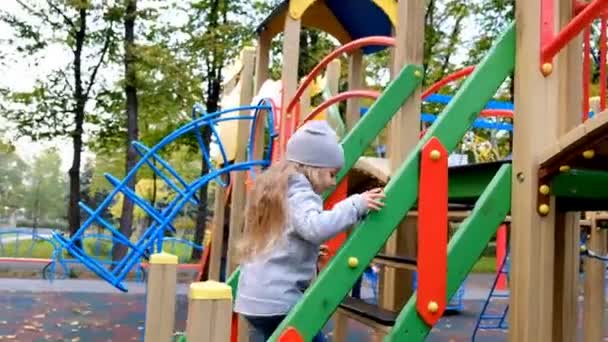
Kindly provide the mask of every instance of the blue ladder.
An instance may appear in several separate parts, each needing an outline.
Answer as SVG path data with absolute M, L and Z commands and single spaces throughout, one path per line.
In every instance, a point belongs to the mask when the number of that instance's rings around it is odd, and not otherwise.
M 509 252 L 507 252 L 504 259 L 502 261 L 499 272 L 496 275 L 488 296 L 485 301 L 481 312 L 476 324 L 472 337 L 472 341 L 475 341 L 476 335 L 479 329 L 488 330 L 508 330 L 508 325 L 506 319 L 508 313 L 509 305 L 508 299 L 509 297 L 509 290 L 499 291 L 496 288 L 497 282 L 501 275 L 505 275 L 508 279 L 510 264 Z M 504 307 L 498 310 L 500 314 L 489 313 L 489 306 L 493 299 L 497 299 Z M 490 321 L 490 323 L 483 324 L 482 321 Z

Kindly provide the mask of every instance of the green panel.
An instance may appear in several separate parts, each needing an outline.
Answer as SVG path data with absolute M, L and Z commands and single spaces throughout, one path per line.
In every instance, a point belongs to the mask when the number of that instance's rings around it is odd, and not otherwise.
M 462 283 L 480 256 L 498 227 L 503 221 L 510 209 L 511 201 L 511 165 L 505 164 L 500 169 L 480 198 L 471 214 L 461 225 L 448 244 L 448 262 L 447 297 L 449 301 Z M 416 307 L 416 295 L 414 294 L 409 300 L 399 315 L 393 328 L 385 340 L 390 342 L 405 341 L 411 342 L 424 340 L 432 327 L 427 325 L 418 315 Z
M 596 170 L 588 170 L 574 169 L 567 172 L 557 174 L 552 180 L 550 187 L 552 195 L 556 196 L 557 200 L 558 210 L 564 211 L 608 210 L 608 192 L 603 189 L 608 189 L 608 172 Z
M 476 117 L 513 69 L 514 65 L 515 41 L 514 25 L 512 23 L 509 28 L 463 85 L 439 118 L 397 171 L 385 188 L 386 197 L 384 210 L 372 213 L 353 232 L 347 241 L 305 294 L 304 298 L 295 307 L 281 324 L 269 341 L 276 341 L 283 330 L 290 326 L 296 328 L 302 335 L 305 341 L 309 341 L 323 326 L 374 257 L 416 201 L 418 190 L 419 155 L 422 147 L 432 134 L 438 137 L 450 153 Z M 352 256 L 358 259 L 358 266 L 354 268 L 348 267 L 348 261 Z
M 492 162 L 466 165 L 462 166 L 450 167 L 449 171 L 448 190 L 449 202 L 452 203 L 473 205 L 481 195 L 492 180 L 502 165 L 510 162 L 507 161 L 503 162 Z
M 553 179 L 550 187 L 552 195 L 559 197 L 593 198 L 598 199 L 608 199 L 608 191 L 598 191 L 598 189 L 608 189 L 608 172 L 595 170 L 584 170 L 574 169 L 567 172 L 557 174 Z
M 374 103 L 348 134 L 344 138 L 342 143 L 345 153 L 345 165 L 337 176 L 338 182 L 345 176 L 370 144 L 380 133 L 386 126 L 395 113 L 412 94 L 421 83 L 423 74 L 421 66 L 413 65 L 407 65 L 387 87 L 381 95 Z M 238 285 L 239 271 L 237 268 L 228 279 L 227 283 L 232 287 L 235 298 Z M 335 190 L 333 188 L 324 194 L 325 199 Z

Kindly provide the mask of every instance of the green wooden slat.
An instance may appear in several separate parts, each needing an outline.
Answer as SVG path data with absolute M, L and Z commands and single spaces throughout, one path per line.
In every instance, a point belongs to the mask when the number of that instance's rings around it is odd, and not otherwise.
M 382 247 L 417 199 L 418 183 L 419 155 L 422 147 L 432 135 L 438 137 L 449 152 L 451 152 L 487 102 L 514 68 L 515 44 L 515 34 L 514 23 L 506 31 L 469 78 L 465 82 L 447 107 L 398 170 L 385 189 L 386 197 L 384 210 L 372 213 L 353 232 L 347 241 L 307 291 L 304 297 L 283 321 L 269 341 L 277 341 L 282 331 L 289 327 L 295 327 L 302 335 L 305 341 L 309 341 L 321 329 L 374 257 Z M 357 267 L 350 268 L 347 261 L 351 257 L 356 257 L 359 262 Z
M 511 203 L 511 165 L 505 164 L 500 169 L 480 198 L 470 216 L 464 220 L 457 231 L 448 244 L 448 255 L 447 298 L 451 298 L 457 290 L 483 252 L 497 228 L 503 221 L 510 209 Z M 416 293 L 409 300 L 399 315 L 393 328 L 385 340 L 389 342 L 407 341 L 409 342 L 424 341 L 432 327 L 426 324 L 417 313 L 416 304 Z
M 552 180 L 550 187 L 552 195 L 558 197 L 566 197 L 582 199 L 608 199 L 608 192 L 604 191 L 598 191 L 598 189 L 608 189 L 608 172 L 601 170 L 593 170 L 573 169 L 569 171 L 557 174 Z
M 422 81 L 423 70 L 421 66 L 415 65 L 406 65 L 399 74 L 387 87 L 381 95 L 373 104 L 368 111 L 345 137 L 341 142 L 345 152 L 345 164 L 337 176 L 338 183 L 342 180 L 370 144 L 380 133 L 386 126 L 395 113 L 412 94 Z M 236 292 L 238 287 L 239 269 L 237 268 L 228 279 L 227 282 L 232 288 L 233 292 L 233 297 L 236 297 Z M 331 189 L 324 194 L 325 199 L 335 190 Z
M 602 170 L 582 169 L 573 169 L 566 172 L 561 172 L 551 179 L 550 187 L 552 195 L 556 197 L 557 210 L 564 211 L 601 211 L 608 210 L 608 192 L 604 191 L 608 186 L 608 172 Z

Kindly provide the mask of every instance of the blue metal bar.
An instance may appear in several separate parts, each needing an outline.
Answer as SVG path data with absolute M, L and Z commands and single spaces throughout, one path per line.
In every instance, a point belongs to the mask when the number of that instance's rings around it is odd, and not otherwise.
M 454 96 L 434 93 L 423 99 L 423 102 L 437 103 L 442 104 L 448 104 Z M 492 101 L 488 101 L 484 109 L 495 109 L 510 110 L 514 110 L 514 104 L 510 102 L 502 101 L 490 100 Z
M 145 201 L 143 200 L 134 192 L 128 187 L 123 187 L 122 191 L 124 195 L 130 198 L 133 202 L 139 206 L 151 216 L 155 220 L 159 222 L 162 221 L 162 218 L 156 210 L 152 207 Z M 104 173 L 104 175 L 108 180 L 111 184 L 115 186 L 121 182 L 119 180 L 108 173 Z M 172 232 L 176 232 L 176 228 L 169 224 L 170 229 L 171 228 Z
M 170 165 L 159 156 L 153 153 L 152 158 L 158 162 L 174 177 L 186 188 L 189 186 Z M 146 160 L 146 162 L 154 172 L 160 176 L 172 189 L 179 193 L 183 193 L 181 189 L 159 169 L 149 160 Z M 140 156 L 144 156 L 145 152 L 149 151 L 149 148 L 137 141 L 134 141 L 132 144 Z M 194 195 L 191 203 L 198 206 L 199 199 Z
M 95 219 L 100 223 L 107 229 L 111 231 L 120 241 L 126 245 L 127 245 L 132 248 L 136 248 L 136 246 L 127 238 L 121 233 L 112 225 L 105 220 L 102 216 L 99 216 Z M 88 214 L 93 215 L 94 211 L 87 206 L 82 202 L 78 202 L 79 206 L 88 213 Z M 73 237 L 71 240 L 75 240 Z
M 269 144 L 268 149 L 269 153 L 263 158 L 267 163 L 261 167 L 265 167 L 270 165 L 270 161 L 272 153 L 274 146 L 274 140 L 279 134 L 275 129 L 274 122 L 274 118 L 273 111 L 270 109 L 266 115 L 266 123 L 269 134 Z M 255 118 L 252 122 L 249 139 L 247 147 L 247 160 L 253 160 L 255 156 L 253 156 L 255 148 L 255 137 L 257 129 L 257 119 L 260 114 L 261 110 L 256 110 L 254 114 Z M 256 179 L 255 178 L 255 173 L 252 168 L 249 172 L 252 180 Z M 266 99 L 262 99 L 258 104 L 261 105 L 265 103 L 269 103 L 270 101 Z

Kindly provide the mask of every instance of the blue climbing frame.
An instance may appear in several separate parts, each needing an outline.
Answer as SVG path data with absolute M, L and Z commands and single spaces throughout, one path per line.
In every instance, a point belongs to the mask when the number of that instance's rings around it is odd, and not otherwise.
M 142 258 L 147 258 L 151 253 L 162 250 L 163 237 L 167 231 L 174 233 L 175 229 L 171 223 L 187 203 L 198 205 L 197 190 L 209 182 L 214 181 L 224 188 L 230 184 L 229 176 L 222 181 L 222 176 L 237 171 L 253 172 L 256 167 L 265 167 L 269 165 L 274 138 L 278 135 L 275 130 L 273 108 L 270 100 L 263 100 L 254 106 L 245 106 L 223 110 L 210 114 L 205 113 L 200 104 L 194 105 L 192 113 L 192 121 L 177 129 L 150 149 L 140 142 L 134 142 L 133 146 L 141 158 L 122 181 L 107 173 L 106 178 L 114 188 L 95 211 L 83 203 L 79 203 L 80 207 L 90 215 L 72 237 L 68 239 L 58 232 L 53 232 L 53 238 L 64 248 L 93 272 L 120 290 L 126 293 L 127 289 L 123 283 L 124 279 Z M 202 158 L 209 168 L 209 173 L 190 182 L 186 181 L 169 163 L 161 158 L 158 152 L 178 139 L 193 133 L 200 148 Z M 101 216 L 114 201 L 119 193 L 137 205 L 152 218 L 152 222 L 137 241 L 132 241 Z M 93 256 L 87 254 L 82 246 L 82 238 L 87 230 L 91 228 L 94 223 L 100 224 L 113 234 L 115 241 L 128 247 L 128 251 L 124 257 L 116 261 L 113 267 L 108 267 Z M 175 192 L 175 196 L 168 205 L 161 210 L 157 209 L 126 186 L 144 165 L 148 166 Z M 234 120 L 251 120 L 251 128 L 247 151 L 247 158 L 245 162 L 234 163 L 227 158 L 226 151 L 217 129 L 218 124 Z M 259 161 L 252 158 L 256 126 L 261 115 L 266 116 L 266 129 L 270 137 L 265 155 Z M 212 139 L 219 149 L 222 159 L 221 167 L 217 168 L 212 163 L 209 149 L 205 146 L 200 129 L 205 127 L 211 130 Z M 244 112 L 252 112 L 252 115 L 240 115 Z

